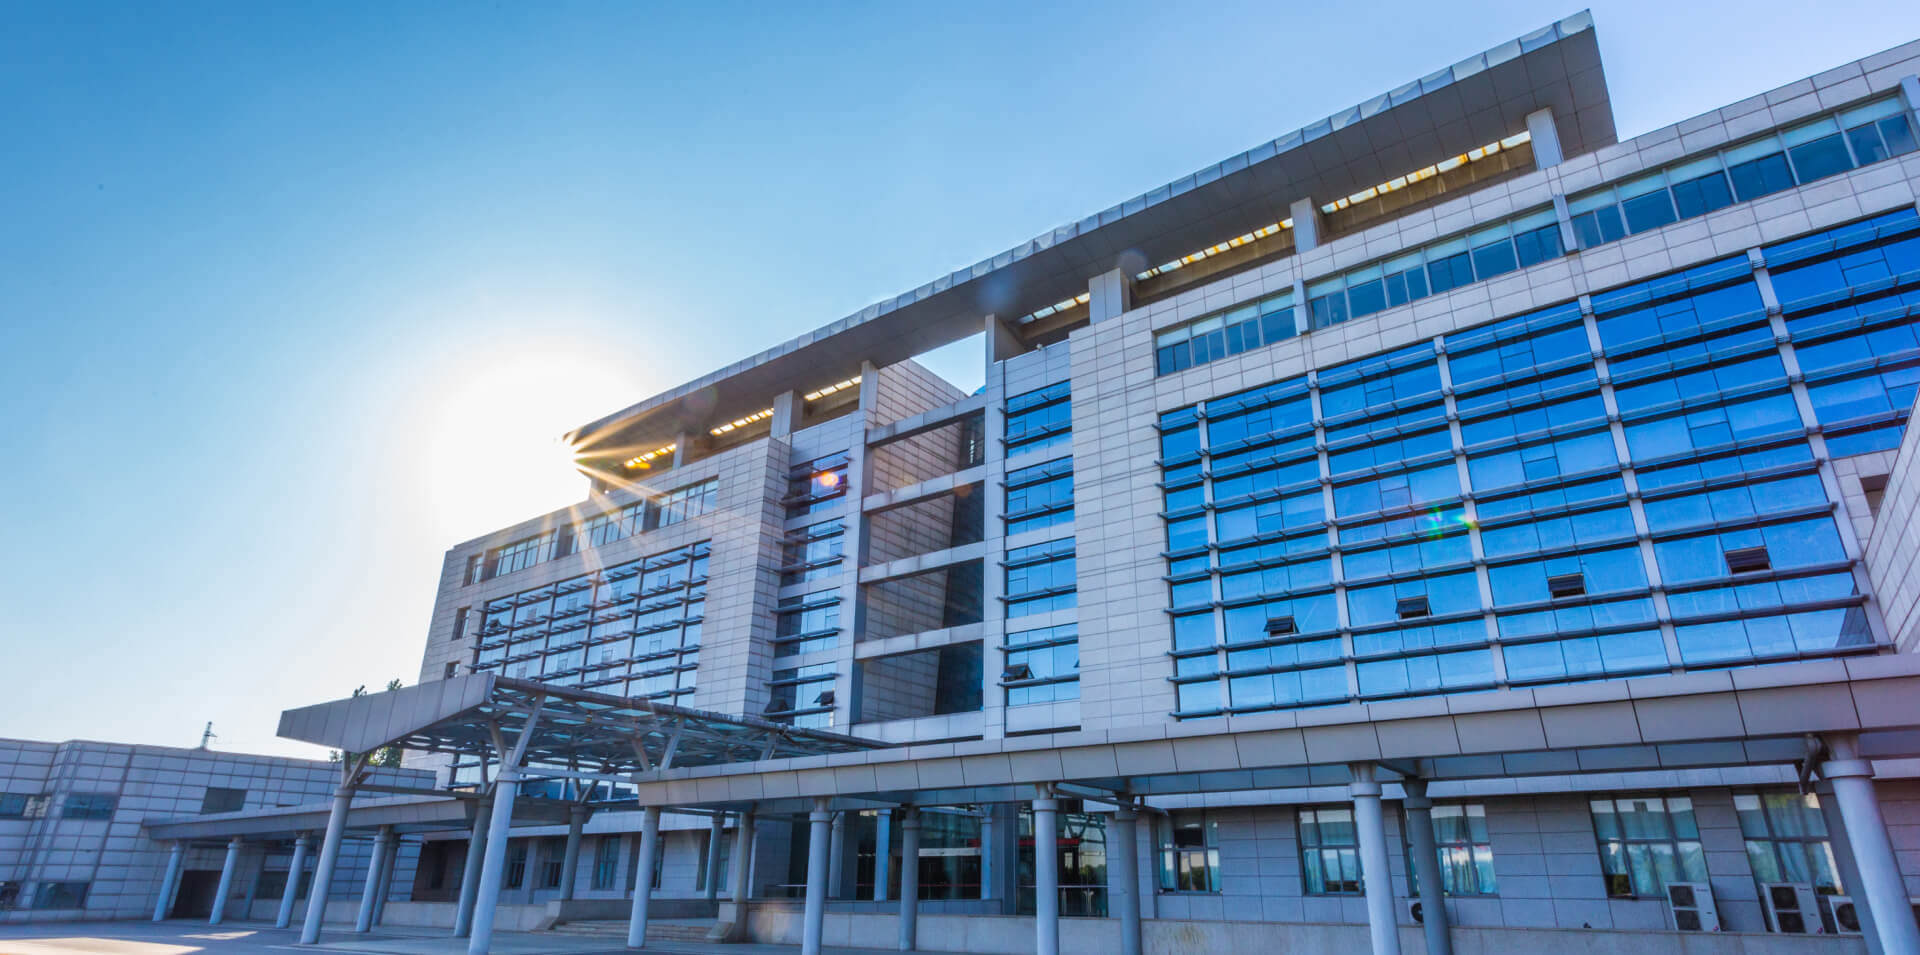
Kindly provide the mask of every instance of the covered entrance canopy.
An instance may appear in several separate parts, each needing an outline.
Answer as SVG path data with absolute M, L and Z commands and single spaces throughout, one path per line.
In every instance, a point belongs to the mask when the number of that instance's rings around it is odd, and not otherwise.
M 399 690 L 324 703 L 283 712 L 277 735 L 359 754 L 394 744 L 409 750 L 470 756 L 495 761 L 511 755 L 521 774 L 630 782 L 629 774 L 777 759 L 824 756 L 883 748 L 888 744 L 845 735 L 793 727 L 744 716 L 735 716 L 478 673 Z

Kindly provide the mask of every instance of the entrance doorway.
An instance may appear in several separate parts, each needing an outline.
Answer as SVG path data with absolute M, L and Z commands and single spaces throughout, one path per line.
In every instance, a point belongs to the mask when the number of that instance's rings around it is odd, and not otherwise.
M 216 870 L 183 871 L 180 878 L 180 885 L 169 913 L 169 918 L 205 918 L 210 917 L 221 873 Z

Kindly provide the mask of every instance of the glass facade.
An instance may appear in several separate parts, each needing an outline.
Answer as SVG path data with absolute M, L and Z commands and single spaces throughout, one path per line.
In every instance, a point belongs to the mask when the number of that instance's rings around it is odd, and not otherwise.
M 1177 716 L 1196 716 L 1786 660 L 1870 649 L 1874 642 L 1834 490 L 1822 479 L 1816 441 L 1832 456 L 1896 447 L 1920 376 L 1920 344 L 1912 315 L 1920 286 L 1920 224 L 1911 208 L 1763 249 L 1764 270 L 1741 255 L 1395 350 L 1167 413 L 1158 419 Z M 1782 316 L 1769 316 L 1763 282 L 1780 297 Z
M 1825 116 L 1703 156 L 1698 156 L 1622 183 L 1570 198 L 1568 205 L 1577 242 L 1585 249 L 1790 188 L 1915 150 L 1915 132 L 1896 97 Z
M 1067 382 L 1059 382 L 1039 389 L 1008 397 L 1005 408 L 1005 440 L 1006 456 L 1010 457 L 1047 448 L 1065 446 L 1070 442 L 1072 422 L 1070 386 Z
M 471 668 L 476 672 L 494 672 L 510 678 L 577 686 L 610 694 L 673 699 L 694 692 L 706 593 L 709 543 L 702 541 L 550 584 L 489 600 L 483 606 Z M 456 782 L 478 782 L 478 765 L 467 763 L 456 767 Z

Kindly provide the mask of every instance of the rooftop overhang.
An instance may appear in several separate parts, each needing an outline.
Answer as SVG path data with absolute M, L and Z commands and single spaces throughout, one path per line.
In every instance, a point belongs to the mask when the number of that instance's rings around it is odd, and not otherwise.
M 908 749 L 677 771 L 637 786 L 640 805 L 802 811 L 823 797 L 842 808 L 993 803 L 1033 799 L 1037 785 L 1059 785 L 1061 794 L 1091 798 L 1122 793 L 1140 796 L 1309 789 L 1347 783 L 1353 762 L 1378 764 L 1389 782 L 1398 774 L 1428 779 L 1439 789 L 1537 777 L 1772 766 L 1780 780 L 1799 779 L 1821 733 L 1855 735 L 1866 758 L 1920 760 L 1920 656 L 1887 655 L 1370 704 L 1353 705 L 1116 729 L 912 747 Z
M 1166 262 L 1288 218 L 1295 200 L 1331 201 L 1524 130 L 1529 113 L 1552 109 L 1564 153 L 1574 155 L 1615 143 L 1616 133 L 1591 17 L 1583 13 L 1474 57 L 980 262 L 577 429 L 566 437 L 584 458 L 616 458 L 664 446 L 684 432 L 700 434 L 714 421 L 729 421 L 762 410 L 780 393 L 813 389 L 857 375 L 864 359 L 885 366 L 978 332 L 985 313 L 1011 319 L 1085 292 L 1089 278 L 1118 266 L 1137 270 Z
M 363 754 L 393 744 L 415 751 L 464 755 L 504 762 L 518 754 L 518 768 L 525 774 L 588 778 L 598 776 L 623 783 L 674 768 L 710 766 L 750 761 L 859 752 L 888 745 L 851 736 L 795 728 L 749 717 L 728 715 L 487 674 L 475 674 L 285 711 L 280 718 L 278 736 Z
M 304 834 L 320 833 L 326 829 L 331 805 L 329 801 L 303 805 L 183 817 L 150 818 L 141 823 L 150 838 L 162 841 L 191 841 L 222 840 L 238 836 L 251 840 L 289 840 Z M 476 817 L 477 795 L 449 793 L 443 796 L 408 796 L 355 799 L 344 824 L 348 830 L 368 830 L 390 825 L 397 832 L 427 832 L 453 829 L 470 830 Z M 516 804 L 515 820 L 526 824 L 563 824 L 569 819 L 569 805 L 555 800 L 525 800 Z

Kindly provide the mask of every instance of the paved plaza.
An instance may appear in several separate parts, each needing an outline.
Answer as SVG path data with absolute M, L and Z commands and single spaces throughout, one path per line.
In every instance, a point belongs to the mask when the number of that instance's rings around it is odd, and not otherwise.
M 385 955 L 464 955 L 468 940 L 451 938 L 443 932 L 414 932 L 386 929 L 366 935 L 328 929 L 317 946 L 297 946 L 298 930 L 277 930 L 268 923 L 232 923 L 216 927 L 190 921 L 149 922 L 122 921 L 25 924 L 0 926 L 0 955 L 185 955 L 202 952 L 230 955 L 298 951 L 362 953 Z M 556 934 L 496 932 L 490 949 L 497 955 L 535 955 L 539 953 L 566 953 L 570 955 L 600 955 L 629 952 L 618 940 Z M 681 955 L 765 955 L 798 952 L 799 946 L 750 944 L 722 945 L 687 940 L 651 940 L 645 951 Z M 835 955 L 878 955 L 878 950 L 829 949 Z

